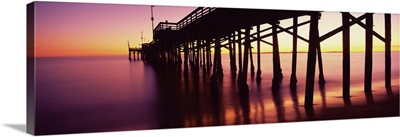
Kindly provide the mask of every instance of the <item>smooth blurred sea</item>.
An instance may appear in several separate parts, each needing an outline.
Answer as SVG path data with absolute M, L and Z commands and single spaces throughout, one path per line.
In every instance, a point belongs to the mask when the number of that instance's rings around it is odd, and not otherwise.
M 36 118 L 37 134 L 49 134 L 129 130 L 184 127 L 245 124 L 254 123 L 266 123 L 309 120 L 309 118 L 303 106 L 304 98 L 307 53 L 298 53 L 297 74 L 298 85 L 296 90 L 290 90 L 289 85 L 291 69 L 291 54 L 281 54 L 281 66 L 284 77 L 281 84 L 281 88 L 278 94 L 273 94 L 270 89 L 272 82 L 272 54 L 261 54 L 261 61 L 262 80 L 259 84 L 249 73 L 247 82 L 250 90 L 248 96 L 239 95 L 236 79 L 230 72 L 229 60 L 228 55 L 222 55 L 224 76 L 223 81 L 219 83 L 220 90 L 215 93 L 210 91 L 210 74 L 203 75 L 201 68 L 199 80 L 192 77 L 185 79 L 182 72 L 172 72 L 166 68 L 156 68 L 141 61 L 129 61 L 127 56 L 93 57 L 70 57 L 36 58 Z M 341 108 L 345 107 L 341 94 L 342 94 L 342 53 L 322 53 L 326 85 L 322 87 L 318 85 L 318 66 L 316 72 L 316 81 L 314 90 L 314 112 L 316 118 L 328 108 Z M 364 71 L 364 53 L 351 53 L 351 100 L 352 106 L 361 106 L 368 105 L 368 99 L 363 93 Z M 384 78 L 384 53 L 376 52 L 373 56 L 372 95 L 375 102 L 385 101 L 390 99 L 385 89 Z M 392 91 L 395 96 L 399 94 L 399 52 L 392 52 Z M 257 69 L 257 57 L 253 54 L 255 66 Z

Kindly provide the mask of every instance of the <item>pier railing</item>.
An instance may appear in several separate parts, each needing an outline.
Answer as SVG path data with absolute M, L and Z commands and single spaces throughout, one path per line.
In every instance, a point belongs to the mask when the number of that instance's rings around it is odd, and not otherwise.
M 205 16 L 215 10 L 215 8 L 211 7 L 200 7 L 196 9 L 192 12 L 186 16 L 181 20 L 177 23 L 177 28 L 180 29 L 181 29 L 193 22 L 199 19 L 204 16 Z
M 165 30 L 178 30 L 177 25 L 177 23 L 164 22 L 160 22 L 153 31 L 154 31 L 154 35 L 155 35 L 159 32 Z
M 155 35 L 159 34 L 157 33 L 164 30 L 179 30 L 183 28 L 197 20 L 204 16 L 205 16 L 215 10 L 215 8 L 211 7 L 199 7 L 186 16 L 181 20 L 177 23 L 165 22 L 160 22 L 153 31 L 154 31 L 154 35 Z

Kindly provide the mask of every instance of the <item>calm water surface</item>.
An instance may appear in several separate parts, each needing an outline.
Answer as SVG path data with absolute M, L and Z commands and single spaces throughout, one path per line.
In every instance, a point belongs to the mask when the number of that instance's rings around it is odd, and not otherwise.
M 126 56 L 106 57 L 79 57 L 57 58 L 37 58 L 36 63 L 36 87 L 37 133 L 42 134 L 69 133 L 126 130 L 184 127 L 245 124 L 252 123 L 267 123 L 311 120 L 309 113 L 303 108 L 304 98 L 307 54 L 298 53 L 297 73 L 298 85 L 296 90 L 290 90 L 289 85 L 291 69 L 291 54 L 281 54 L 282 72 L 284 76 L 279 93 L 273 94 L 270 89 L 272 82 L 272 54 L 261 54 L 262 80 L 259 84 L 249 73 L 247 82 L 250 90 L 249 94 L 239 94 L 236 79 L 230 72 L 229 60 L 227 55 L 222 55 L 224 78 L 219 84 L 219 91 L 210 91 L 210 74 L 203 75 L 201 71 L 198 79 L 192 76 L 185 78 L 182 73 L 164 68 L 157 68 L 139 61 L 133 61 L 129 62 Z M 363 91 L 364 73 L 364 53 L 351 53 L 351 107 L 367 106 L 377 102 L 389 100 L 394 97 L 388 96 L 384 86 L 384 53 L 373 53 L 373 71 L 372 96 L 366 96 Z M 327 83 L 321 88 L 316 80 L 314 91 L 314 105 L 313 116 L 317 117 L 331 109 L 340 108 L 345 108 L 345 103 L 341 97 L 342 91 L 342 76 L 341 53 L 324 53 L 323 58 L 325 78 Z M 394 96 L 398 96 L 399 90 L 399 52 L 392 52 L 392 92 Z M 318 69 L 315 76 L 318 81 Z M 391 116 L 378 114 L 375 116 Z

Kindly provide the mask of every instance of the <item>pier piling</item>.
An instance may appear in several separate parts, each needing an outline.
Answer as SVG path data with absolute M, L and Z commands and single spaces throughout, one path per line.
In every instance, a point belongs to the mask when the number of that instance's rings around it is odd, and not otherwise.
M 297 39 L 298 29 L 297 25 L 298 23 L 298 19 L 299 18 L 295 17 L 293 19 L 293 41 L 292 39 L 293 44 L 292 47 L 293 45 L 292 54 L 292 67 L 290 81 L 290 86 L 291 88 L 295 88 L 297 84 L 296 70 L 297 66 Z
M 385 14 L 385 85 L 386 89 L 390 89 L 391 87 L 391 15 L 389 14 Z
M 342 28 L 343 26 L 342 34 L 342 38 L 343 44 L 342 48 L 343 52 L 342 66 L 342 70 L 343 80 L 342 79 L 343 89 L 342 87 L 343 92 L 342 94 L 343 98 L 348 99 L 350 98 L 350 56 L 350 33 L 349 18 L 350 14 L 347 12 L 343 12 L 342 15 Z
M 249 50 L 250 52 L 249 48 L 251 47 L 250 42 L 250 28 L 246 28 L 245 31 L 244 49 L 244 50 L 243 67 L 241 79 L 242 79 L 240 83 L 243 86 L 247 87 L 247 75 L 249 63 Z
M 272 88 L 275 89 L 275 88 L 279 88 L 279 85 L 283 76 L 281 70 L 280 62 L 279 51 L 278 36 L 277 27 L 279 23 L 280 22 L 274 22 L 276 23 L 272 23 L 272 28 L 273 46 L 273 73 Z
M 304 105 L 306 108 L 310 108 L 313 107 L 313 101 L 315 73 L 316 53 L 317 46 L 319 45 L 318 26 L 319 13 L 315 13 L 310 16 L 310 18 L 311 18 L 309 34 L 309 43 L 307 59 L 307 65 L 306 80 L 305 99 Z
M 372 91 L 371 87 L 372 77 L 372 56 L 373 38 L 373 14 L 371 13 L 367 13 L 366 20 L 366 29 L 365 38 L 366 42 L 365 51 L 365 69 L 364 88 L 364 92 L 366 92 L 367 93 Z
M 262 74 L 261 69 L 261 65 L 260 67 L 261 63 L 261 60 L 260 53 L 261 55 L 260 50 L 260 32 L 261 34 L 260 29 L 260 25 L 257 25 L 257 73 L 256 80 L 259 81 L 261 80 L 261 72 Z
M 242 71 L 243 73 L 242 58 L 242 46 L 241 42 L 242 42 L 241 34 L 242 36 L 241 31 L 240 29 L 238 32 L 238 61 L 239 65 L 238 76 L 238 82 L 240 83 L 242 79 L 242 74 L 243 76 Z

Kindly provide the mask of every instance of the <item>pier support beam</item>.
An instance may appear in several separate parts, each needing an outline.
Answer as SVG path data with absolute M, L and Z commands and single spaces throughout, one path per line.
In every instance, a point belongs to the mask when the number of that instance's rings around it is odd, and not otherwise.
M 372 91 L 371 85 L 372 79 L 372 56 L 373 38 L 373 14 L 371 13 L 367 13 L 366 20 L 366 29 L 365 38 L 366 42 L 365 53 L 365 69 L 364 88 L 364 92 L 369 93 Z
M 260 40 L 261 42 L 260 37 L 260 25 L 257 25 L 257 33 L 256 31 L 257 35 L 257 73 L 256 80 L 259 81 L 261 80 L 261 68 L 260 63 L 261 65 L 261 60 L 260 53 L 261 55 L 260 50 Z
M 136 52 L 134 50 L 133 53 L 134 60 L 136 60 Z
M 199 70 L 200 64 L 200 55 L 201 51 L 200 53 L 201 49 L 200 48 L 202 44 L 201 42 L 201 38 L 199 36 L 196 42 L 196 46 L 197 44 L 196 49 L 196 61 L 195 59 L 196 63 L 195 61 L 196 66 L 195 66 L 197 70 Z
M 200 51 L 201 41 L 199 36 L 196 40 L 196 44 L 195 46 L 194 41 L 192 46 L 193 54 L 193 64 L 192 69 L 193 67 L 193 74 L 197 80 L 198 76 L 199 78 L 199 74 L 200 64 L 199 66 L 200 62 L 199 64 L 200 56 Z
M 343 52 L 342 68 L 343 82 L 343 89 L 342 87 L 343 92 L 342 95 L 344 99 L 349 99 L 350 97 L 350 31 L 349 20 L 350 14 L 347 12 L 343 12 L 342 15 L 342 28 L 343 28 L 342 32 L 343 38 L 342 37 L 343 44 L 343 48 L 342 46 Z
M 131 62 L 132 59 L 131 58 L 131 52 L 130 43 L 128 39 L 127 43 L 128 41 L 128 58 Z
M 386 89 L 391 89 L 391 14 L 385 14 L 385 85 Z
M 305 102 L 304 106 L 307 108 L 312 108 L 313 106 L 313 98 L 314 88 L 315 72 L 316 54 L 316 50 L 319 44 L 318 27 L 318 25 L 319 13 L 314 13 L 310 15 L 311 17 L 310 27 L 309 38 L 309 47 L 307 61 L 307 71 L 306 75 Z
M 254 65 L 252 53 L 252 49 L 251 44 L 250 42 L 248 49 L 249 50 L 248 53 L 249 51 L 250 61 L 250 68 L 251 76 L 253 77 L 255 73 L 254 69 L 255 71 Z
M 131 55 L 132 54 L 130 50 L 129 51 L 129 56 L 128 54 L 129 58 L 130 62 L 132 60 Z
M 206 52 L 207 56 L 206 54 L 207 62 L 207 70 L 210 71 L 211 63 L 212 65 L 211 60 L 211 52 L 210 41 L 208 38 L 206 41 Z
M 242 88 L 247 89 L 248 89 L 248 86 L 246 80 L 247 82 L 247 73 L 249 64 L 248 60 L 249 62 L 249 52 L 251 47 L 250 42 L 250 29 L 249 27 L 245 29 L 245 33 L 244 50 L 243 67 L 241 79 L 242 79 L 240 83 L 242 87 Z M 244 91 L 246 91 L 245 89 Z
M 188 42 L 184 42 L 183 46 L 184 44 L 184 75 L 187 76 L 188 76 L 188 63 L 189 55 Z
M 231 39 L 231 35 L 229 35 L 228 37 L 228 41 L 229 49 L 228 47 L 229 53 L 230 64 L 231 72 L 234 73 L 235 73 L 233 61 L 234 63 L 235 59 L 233 58 L 233 54 L 236 54 L 234 53 L 233 52 L 232 42 Z
M 238 82 L 241 82 L 242 78 L 241 79 L 242 75 L 243 68 L 242 65 L 242 46 L 241 41 L 242 43 L 241 36 L 241 32 L 239 29 L 238 34 L 238 42 L 239 40 L 238 45 L 238 59 L 239 67 L 238 78 Z
M 318 59 L 319 75 L 319 83 L 320 85 L 324 85 L 326 82 L 324 76 L 323 68 L 322 59 L 322 55 L 321 51 L 320 42 L 318 41 L 317 53 Z
M 205 74 L 206 70 L 206 54 L 205 56 L 206 53 L 204 44 L 202 47 L 202 53 L 203 63 L 202 61 L 203 74 Z
M 292 68 L 290 80 L 290 87 L 292 88 L 296 87 L 297 81 L 296 73 L 297 63 L 297 42 L 298 28 L 297 23 L 298 25 L 298 17 L 294 17 L 293 20 L 293 42 L 292 59 Z
M 222 74 L 221 65 L 222 65 L 220 61 L 221 59 L 220 41 L 219 31 L 217 32 L 217 36 L 215 40 L 214 53 L 214 60 L 213 69 L 213 73 L 211 77 L 211 81 L 213 89 L 217 88 L 217 83 L 218 79 L 222 76 L 221 72 Z
M 144 60 L 143 53 L 143 51 L 140 51 L 140 60 Z
M 272 28 L 273 46 L 273 75 L 272 88 L 274 89 L 279 88 L 280 83 L 283 76 L 281 70 L 280 59 L 279 55 L 279 51 L 278 36 L 277 27 L 279 23 L 278 20 L 276 23 L 272 23 Z
M 217 59 L 218 63 L 218 69 L 217 67 L 218 71 L 218 75 L 219 77 L 223 77 L 223 69 L 222 65 L 221 50 L 221 46 L 220 39 L 218 39 L 218 42 L 215 42 L 219 44 L 218 47 L 219 48 L 218 51 L 220 53 L 216 53 L 218 54 L 218 59 L 217 57 L 218 61 Z
M 193 67 L 195 59 L 195 54 L 194 43 L 192 40 L 190 43 L 189 50 L 190 48 L 189 52 L 190 50 L 189 54 L 190 52 L 190 57 L 189 62 L 191 66 L 192 67 Z
M 236 41 L 235 43 L 236 39 L 235 32 L 233 34 L 233 40 L 232 38 L 233 44 L 232 42 L 233 46 L 233 57 L 232 57 L 234 61 L 233 62 L 233 66 L 234 68 L 233 69 L 235 73 L 237 71 L 236 58 Z
M 140 53 L 141 52 L 137 51 L 137 60 L 139 60 L 139 57 Z
M 182 62 L 181 55 L 181 46 L 178 46 L 177 49 L 178 59 L 178 63 L 180 69 L 181 67 Z

